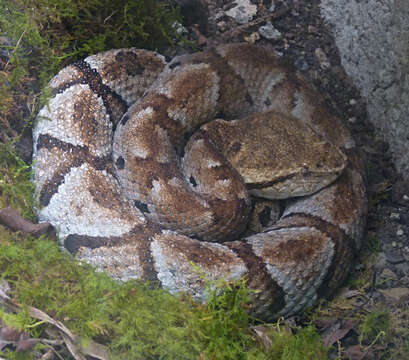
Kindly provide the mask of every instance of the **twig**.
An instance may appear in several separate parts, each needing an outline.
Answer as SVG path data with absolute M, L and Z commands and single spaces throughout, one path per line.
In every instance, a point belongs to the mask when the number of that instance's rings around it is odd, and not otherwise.
M 22 39 L 27 30 L 27 27 L 26 27 L 20 36 L 11 54 L 4 67 L 4 70 L 6 70 L 6 69 L 9 64 L 10 60 L 16 51 L 19 46 Z
M 103 345 L 90 341 L 87 346 L 81 346 L 79 337 L 74 334 L 62 323 L 52 318 L 44 312 L 32 306 L 26 306 L 27 309 L 30 316 L 36 319 L 44 321 L 52 325 L 57 328 L 71 354 L 76 360 L 86 360 L 85 355 L 89 355 L 101 360 L 109 360 L 109 355 L 106 349 Z M 22 306 L 13 302 L 8 295 L 0 293 L 0 303 L 4 304 L 6 307 L 14 312 L 20 311 Z
M 10 207 L 5 207 L 7 208 L 0 209 L 0 224 L 5 226 L 13 231 L 20 231 L 24 234 L 28 234 L 32 235 L 36 237 L 47 234 L 55 240 L 56 236 L 55 230 L 50 223 L 45 223 L 35 224 L 25 219 L 14 209 Z
M 258 25 L 266 21 L 271 20 L 276 20 L 284 16 L 291 11 L 289 7 L 284 7 L 276 12 L 261 17 L 255 20 L 243 25 L 237 27 L 230 31 L 223 33 L 222 36 L 225 39 L 229 39 L 237 36 L 244 32 L 250 28 Z
M 118 11 L 113 11 L 110 15 L 105 18 L 103 22 L 104 24 Z

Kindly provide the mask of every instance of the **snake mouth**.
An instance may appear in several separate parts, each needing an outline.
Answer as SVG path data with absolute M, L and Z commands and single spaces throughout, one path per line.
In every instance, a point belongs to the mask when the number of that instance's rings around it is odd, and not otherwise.
M 284 176 L 280 176 L 270 181 L 245 184 L 250 194 L 254 196 L 267 198 L 272 200 L 279 199 L 284 199 L 309 195 L 313 194 L 317 192 L 336 181 L 346 167 L 345 163 L 334 171 L 325 171 L 324 169 L 320 171 L 312 171 L 304 167 L 290 174 Z

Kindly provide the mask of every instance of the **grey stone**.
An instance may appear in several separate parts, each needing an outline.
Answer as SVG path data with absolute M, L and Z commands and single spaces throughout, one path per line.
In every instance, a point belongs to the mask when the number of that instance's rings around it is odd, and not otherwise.
M 309 69 L 309 65 L 307 61 L 304 58 L 300 57 L 299 59 L 298 57 L 294 63 L 294 66 L 298 69 L 302 71 L 307 71 Z
M 397 275 L 391 270 L 387 268 L 385 268 L 380 275 L 381 279 L 386 280 L 395 280 L 397 279 Z
M 386 252 L 386 257 L 388 262 L 392 264 L 397 264 L 405 261 L 405 259 L 403 255 L 399 252 L 394 251 L 390 252 Z
M 317 58 L 320 64 L 320 67 L 325 70 L 326 69 L 330 68 L 330 63 L 325 53 L 321 48 L 317 48 L 315 51 L 315 55 Z
M 374 265 L 374 269 L 378 270 L 378 271 L 383 269 L 385 268 L 387 263 L 386 256 L 384 252 L 380 252 L 377 257 L 376 261 Z
M 403 276 L 409 275 L 409 263 L 407 262 L 401 262 L 403 263 L 396 264 L 395 267 L 397 270 L 398 275 Z
M 381 293 L 387 297 L 398 303 L 406 300 L 409 299 L 409 289 L 405 287 L 401 287 L 403 288 L 393 288 L 384 290 L 380 290 Z
M 398 213 L 392 212 L 390 215 L 390 219 L 395 220 L 399 220 L 400 218 L 400 214 Z
M 409 0 L 321 0 L 321 14 L 332 27 L 336 43 L 340 51 L 342 65 L 367 100 L 369 117 L 380 135 L 389 143 L 396 166 L 405 178 L 409 180 L 409 32 Z
M 271 22 L 267 22 L 267 23 L 259 28 L 259 31 L 260 35 L 267 39 L 272 40 L 277 40 L 281 38 L 282 37 L 282 33 L 275 28 L 274 27 Z
M 257 6 L 251 3 L 250 0 L 238 0 L 234 1 L 235 6 L 227 11 L 226 10 L 226 15 L 235 19 L 238 23 L 242 24 L 246 24 L 247 23 L 256 15 L 257 11 Z

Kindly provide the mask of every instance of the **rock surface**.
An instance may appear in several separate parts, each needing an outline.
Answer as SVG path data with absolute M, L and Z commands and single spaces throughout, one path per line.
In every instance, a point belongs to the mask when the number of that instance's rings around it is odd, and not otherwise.
M 339 49 L 343 67 L 367 100 L 369 119 L 375 125 L 378 134 L 382 136 L 390 145 L 396 167 L 406 179 L 409 179 L 409 43 L 409 2 L 405 0 L 369 0 L 365 1 L 351 0 L 321 0 L 321 14 L 332 26 L 336 43 Z

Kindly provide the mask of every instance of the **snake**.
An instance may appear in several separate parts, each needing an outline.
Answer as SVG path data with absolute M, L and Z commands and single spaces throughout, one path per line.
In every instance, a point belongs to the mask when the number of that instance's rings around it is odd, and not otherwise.
M 49 222 L 57 229 L 60 246 L 79 259 L 121 281 L 136 279 L 157 282 L 172 293 L 186 293 L 196 300 L 204 303 L 209 297 L 208 285 L 221 281 L 231 283 L 244 278 L 252 298 L 250 312 L 259 318 L 268 320 L 295 315 L 316 304 L 320 298 L 331 296 L 345 279 L 361 246 L 364 232 L 367 202 L 363 167 L 359 152 L 350 132 L 322 94 L 302 75 L 267 47 L 244 43 L 231 43 L 168 59 L 154 51 L 132 48 L 110 50 L 90 56 L 64 68 L 50 82 L 51 96 L 48 102 L 38 113 L 33 130 L 33 181 L 35 185 L 36 211 L 40 222 Z

